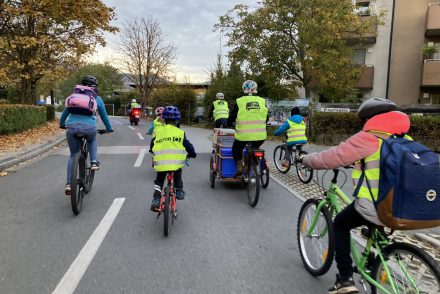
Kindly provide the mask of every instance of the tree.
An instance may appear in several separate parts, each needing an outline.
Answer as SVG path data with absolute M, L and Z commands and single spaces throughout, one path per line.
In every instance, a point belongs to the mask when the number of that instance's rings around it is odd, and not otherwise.
M 104 31 L 114 32 L 118 29 L 110 25 L 110 21 L 116 17 L 112 8 L 107 7 L 101 0 L 92 1 L 82 0 L 29 0 L 25 1 L 3 0 L 0 4 L 0 66 L 1 70 L 0 77 L 9 76 L 13 83 L 16 79 L 20 85 L 20 103 L 34 103 L 36 96 L 38 82 L 49 73 L 56 77 L 64 73 L 66 68 L 72 68 L 79 63 L 83 55 L 92 51 L 97 44 L 106 45 L 103 36 Z
M 120 41 L 120 49 L 124 57 L 123 62 L 127 71 L 130 73 L 129 77 L 137 86 L 142 99 L 147 105 L 147 100 L 153 88 L 159 83 L 165 83 L 173 61 L 176 57 L 176 49 L 175 45 L 166 41 L 166 38 L 160 27 L 159 22 L 149 15 L 147 17 L 133 18 L 125 23 Z
M 269 74 L 272 83 L 287 84 L 292 89 L 304 87 L 306 91 L 306 96 L 310 97 L 312 88 L 323 88 L 330 87 L 337 92 L 344 93 L 350 91 L 360 76 L 362 68 L 351 66 L 352 49 L 347 45 L 343 34 L 362 34 L 371 25 L 370 21 L 362 22 L 359 17 L 354 14 L 354 7 L 350 0 L 262 0 L 257 8 L 252 11 L 245 5 L 238 5 L 221 17 L 215 28 L 225 33 L 229 38 L 227 45 L 233 49 L 229 53 L 229 57 L 246 65 L 248 71 L 254 75 Z

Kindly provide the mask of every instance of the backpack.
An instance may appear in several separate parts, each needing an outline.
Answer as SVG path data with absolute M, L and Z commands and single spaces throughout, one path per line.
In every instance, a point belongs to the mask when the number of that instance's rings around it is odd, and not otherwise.
M 80 85 L 76 85 L 74 88 L 73 93 L 66 98 L 65 105 L 69 113 L 88 115 L 94 115 L 97 109 L 97 104 L 96 97 L 98 96 L 93 87 L 91 87 Z
M 380 161 L 380 173 L 378 195 L 377 202 L 373 199 L 379 218 L 384 225 L 393 229 L 404 230 L 422 229 L 440 226 L 440 165 L 438 155 L 428 148 L 418 142 L 394 135 L 387 139 L 380 138 L 382 141 Z M 369 188 L 368 178 L 366 180 Z

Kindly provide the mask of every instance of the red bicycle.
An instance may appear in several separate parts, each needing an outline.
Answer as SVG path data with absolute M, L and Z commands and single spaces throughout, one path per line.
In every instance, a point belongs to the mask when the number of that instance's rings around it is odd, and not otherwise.
M 167 237 L 169 233 L 169 223 L 171 218 L 171 225 L 174 225 L 174 221 L 177 217 L 176 200 L 174 184 L 174 172 L 170 171 L 167 175 L 167 184 L 164 189 L 162 195 L 160 202 L 159 210 L 157 216 L 158 220 L 161 214 L 165 215 L 164 216 L 164 236 Z

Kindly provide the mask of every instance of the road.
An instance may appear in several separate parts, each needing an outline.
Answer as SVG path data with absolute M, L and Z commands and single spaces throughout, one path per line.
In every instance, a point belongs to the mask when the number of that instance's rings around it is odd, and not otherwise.
M 155 214 L 149 211 L 155 173 L 151 166 L 151 157 L 143 155 L 151 138 L 144 135 L 148 125 L 144 120 L 137 126 L 130 127 L 126 118 L 111 118 L 115 133 L 98 137 L 101 167 L 96 176 L 92 192 L 85 197 L 81 214 L 75 217 L 71 211 L 70 200 L 64 195 L 65 173 L 68 151 L 64 146 L 0 179 L 0 293 L 241 293 L 323 293 L 334 280 L 334 271 L 318 279 L 309 275 L 302 266 L 296 243 L 296 220 L 301 202 L 273 181 L 262 193 L 257 208 L 252 208 L 247 204 L 246 190 L 237 184 L 217 182 L 214 190 L 209 187 L 208 165 L 211 149 L 210 130 L 184 127 L 188 137 L 193 143 L 199 155 L 190 166 L 184 168 L 183 177 L 187 198 L 178 202 L 179 217 L 168 238 L 163 237 L 163 219 L 157 220 Z

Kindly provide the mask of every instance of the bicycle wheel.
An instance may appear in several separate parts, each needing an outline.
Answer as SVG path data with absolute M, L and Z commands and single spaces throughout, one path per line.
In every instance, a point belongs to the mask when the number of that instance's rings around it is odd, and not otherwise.
M 290 169 L 291 163 L 290 157 L 288 160 L 288 165 L 286 166 L 282 166 L 282 162 L 285 156 L 286 151 L 286 147 L 283 145 L 278 145 L 274 150 L 273 157 L 275 166 L 279 172 L 283 173 L 287 173 Z
M 77 216 L 80 212 L 82 207 L 82 202 L 85 190 L 83 185 L 85 177 L 85 162 L 84 158 L 79 151 L 74 157 L 72 169 L 71 189 L 71 204 L 73 213 Z
M 301 182 L 305 184 L 309 183 L 312 180 L 313 176 L 313 169 L 304 165 L 301 163 L 295 163 L 297 174 Z M 305 155 L 308 153 L 304 151 L 299 152 L 299 156 Z
M 270 176 L 269 174 L 269 170 L 267 166 L 266 160 L 264 158 L 259 161 L 260 170 L 261 174 L 260 180 L 261 178 L 261 186 L 265 189 L 268 187 L 269 183 Z
M 95 170 L 93 170 L 91 169 L 91 165 L 90 161 L 86 159 L 86 188 L 85 193 L 89 193 L 91 191 L 93 184 L 94 180 Z
M 304 202 L 300 210 L 297 226 L 297 234 L 298 246 L 303 263 L 308 272 L 314 276 L 319 276 L 325 274 L 329 269 L 332 263 L 334 256 L 334 232 L 331 217 L 326 207 L 325 207 L 319 212 L 319 216 L 310 236 L 307 234 L 317 211 L 317 206 L 321 200 L 315 199 L 309 199 Z
M 214 169 L 214 154 L 211 154 L 210 165 L 210 187 L 213 188 L 214 188 L 215 184 L 216 172 Z
M 163 214 L 164 214 L 164 236 L 167 237 L 169 233 L 169 228 L 170 210 L 170 186 L 169 184 L 166 188 L 165 202 L 165 206 Z
M 257 205 L 259 197 L 260 181 L 260 168 L 258 164 L 254 164 L 252 159 L 251 159 L 248 167 L 247 174 L 248 181 L 247 184 L 247 195 L 249 204 L 251 207 L 255 207 Z
M 379 284 L 391 293 L 440 293 L 440 269 L 439 265 L 430 255 L 420 248 L 408 243 L 393 243 L 384 248 L 382 252 L 390 272 L 390 277 L 384 269 L 384 265 L 378 257 L 372 268 L 371 277 Z M 371 294 L 382 293 L 371 284 Z M 391 283 L 391 279 L 396 289 L 394 291 Z

